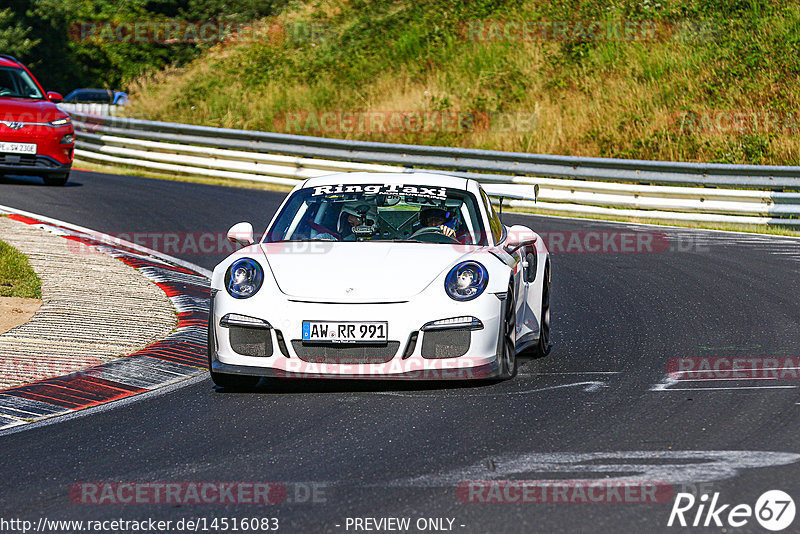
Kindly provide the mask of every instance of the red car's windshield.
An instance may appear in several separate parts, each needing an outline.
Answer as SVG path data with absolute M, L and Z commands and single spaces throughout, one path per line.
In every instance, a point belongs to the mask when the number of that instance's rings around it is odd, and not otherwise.
M 12 97 L 36 99 L 43 99 L 44 96 L 30 75 L 24 70 L 19 68 L 0 66 L 0 97 Z

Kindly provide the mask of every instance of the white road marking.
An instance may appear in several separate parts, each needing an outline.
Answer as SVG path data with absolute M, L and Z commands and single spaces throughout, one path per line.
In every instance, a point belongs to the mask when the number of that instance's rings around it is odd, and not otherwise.
M 767 389 L 793 389 L 799 386 L 786 386 L 780 385 L 778 386 L 751 386 L 729 387 L 710 387 L 688 388 L 670 388 L 660 389 L 656 391 L 696 391 L 719 390 L 744 390 Z M 652 388 L 651 391 L 655 391 Z
M 676 371 L 669 373 L 674 379 L 675 376 L 690 373 L 694 373 L 699 374 L 723 372 L 767 372 L 783 370 L 798 370 L 800 367 L 797 366 L 793 367 L 776 367 L 757 369 L 750 368 L 746 369 L 737 369 L 729 371 L 727 370 L 720 370 L 720 371 L 708 369 L 686 370 Z M 742 380 L 749 379 L 762 379 L 757 377 L 727 378 L 719 377 L 721 378 L 703 379 L 696 379 L 699 380 L 728 379 L 738 379 Z M 762 377 L 768 379 L 777 379 L 773 377 Z M 678 380 L 685 380 L 687 379 L 682 379 L 678 378 Z
M 588 371 L 584 372 L 542 372 L 522 373 L 518 373 L 518 376 L 529 376 L 552 375 L 572 375 L 595 374 L 617 374 L 621 373 L 616 371 L 612 372 L 608 371 L 603 372 L 599 371 Z
M 663 450 L 659 451 L 627 451 L 580 453 L 534 453 L 507 455 L 493 458 L 495 469 L 490 472 L 486 467 L 487 463 L 485 459 L 466 467 L 452 470 L 442 474 L 430 474 L 395 480 L 389 485 L 400 486 L 434 487 L 453 486 L 466 481 L 514 479 L 519 480 L 531 480 L 540 479 L 548 474 L 556 475 L 561 482 L 571 480 L 566 475 L 575 474 L 574 480 L 585 480 L 603 474 L 602 481 L 636 481 L 657 482 L 663 484 L 694 484 L 732 478 L 744 469 L 761 468 L 792 464 L 800 461 L 800 454 L 765 451 L 683 451 Z M 688 464 L 686 460 L 697 460 Z
M 667 374 L 661 382 L 654 385 L 650 388 L 650 391 L 707 391 L 730 390 L 782 389 L 797 389 L 798 385 L 764 385 L 742 386 L 712 387 L 702 385 L 694 388 L 683 388 L 671 387 L 682 383 L 693 382 L 738 381 L 767 380 L 775 381 L 782 380 L 778 378 L 764 377 L 760 378 L 756 377 L 750 378 L 721 378 L 687 379 L 676 378 L 675 376 L 685 372 L 701 372 L 699 371 L 680 371 Z
M 719 377 L 717 378 L 701 378 L 694 379 L 690 378 L 686 379 L 676 379 L 677 382 L 703 382 L 726 381 L 744 381 L 767 380 L 773 381 L 784 380 L 796 380 L 792 378 L 784 378 L 762 377 L 740 378 L 731 377 L 727 378 Z
M 565 388 L 577 386 L 584 386 L 583 392 L 595 392 L 602 388 L 607 387 L 606 383 L 601 381 L 587 381 L 579 382 L 517 391 L 490 391 L 478 393 L 465 393 L 459 394 L 459 398 L 464 397 L 478 397 L 497 396 L 520 395 Z M 387 395 L 405 397 L 442 397 L 441 391 L 430 393 L 419 393 L 391 391 L 375 392 L 380 395 Z

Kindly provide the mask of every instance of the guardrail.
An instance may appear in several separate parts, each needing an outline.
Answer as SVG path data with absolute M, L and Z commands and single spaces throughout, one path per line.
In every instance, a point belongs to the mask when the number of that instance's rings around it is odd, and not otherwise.
M 165 172 L 294 185 L 300 180 L 333 172 L 433 170 L 480 180 L 489 194 L 506 196 L 508 205 L 528 208 L 534 206 L 534 185 L 539 185 L 537 208 L 577 214 L 608 215 L 674 220 L 786 225 L 800 225 L 800 192 L 786 192 L 782 189 L 800 190 L 800 167 L 708 164 L 573 157 L 368 142 L 218 128 L 103 116 L 71 111 L 76 128 L 76 157 L 83 160 L 131 166 Z
M 106 103 L 71 103 L 61 102 L 57 106 L 69 114 L 76 113 L 105 116 L 115 116 L 119 107 L 118 105 Z

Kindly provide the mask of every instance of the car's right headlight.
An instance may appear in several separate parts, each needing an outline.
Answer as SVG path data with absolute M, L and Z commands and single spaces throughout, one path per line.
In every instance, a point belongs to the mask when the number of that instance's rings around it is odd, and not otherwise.
M 479 263 L 474 261 L 465 261 L 453 267 L 445 279 L 445 289 L 448 295 L 453 299 L 459 301 L 467 301 L 476 298 L 482 294 L 488 283 L 488 273 L 485 267 Z
M 259 263 L 250 258 L 242 258 L 233 262 L 226 272 L 225 279 L 225 285 L 228 292 L 231 296 L 238 299 L 242 299 L 250 297 L 257 293 L 263 282 L 263 270 Z

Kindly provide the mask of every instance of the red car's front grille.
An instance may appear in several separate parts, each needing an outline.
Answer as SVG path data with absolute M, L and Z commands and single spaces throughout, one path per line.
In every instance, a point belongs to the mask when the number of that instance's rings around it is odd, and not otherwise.
M 0 165 L 19 166 L 36 166 L 36 156 L 32 155 L 6 154 L 0 154 Z

